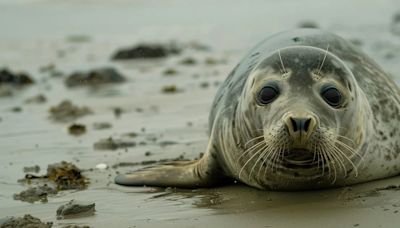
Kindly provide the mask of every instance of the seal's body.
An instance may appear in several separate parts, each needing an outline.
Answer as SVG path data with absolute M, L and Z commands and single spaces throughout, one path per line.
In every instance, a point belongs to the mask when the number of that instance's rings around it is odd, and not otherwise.
M 278 34 L 265 40 L 253 49 L 235 68 L 221 86 L 215 97 L 209 119 L 210 138 L 206 154 L 198 161 L 169 163 L 136 171 L 130 174 L 116 176 L 116 184 L 128 185 L 169 186 L 192 188 L 211 186 L 222 183 L 228 179 L 235 179 L 252 186 L 262 189 L 293 190 L 314 189 L 353 184 L 396 175 L 400 172 L 400 130 L 397 129 L 400 123 L 400 90 L 387 74 L 372 60 L 347 41 L 333 34 L 313 29 L 302 29 Z

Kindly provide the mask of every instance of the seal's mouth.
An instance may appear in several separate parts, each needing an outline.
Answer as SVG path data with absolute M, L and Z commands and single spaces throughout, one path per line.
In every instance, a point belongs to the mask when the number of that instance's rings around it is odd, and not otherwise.
M 314 153 L 309 150 L 300 148 L 293 148 L 286 151 L 285 151 L 283 159 L 283 165 L 288 168 L 294 168 L 292 169 L 303 168 L 312 168 L 316 166 L 318 161 L 315 158 Z

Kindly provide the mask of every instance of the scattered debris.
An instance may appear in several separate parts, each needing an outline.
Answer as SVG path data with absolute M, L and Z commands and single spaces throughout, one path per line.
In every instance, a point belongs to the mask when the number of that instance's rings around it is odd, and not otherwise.
M 39 72 L 43 73 L 50 72 L 54 71 L 56 69 L 55 64 L 51 63 L 48 64 L 43 66 L 42 65 L 39 69 Z
M 118 107 L 114 107 L 116 108 L 113 108 L 114 115 L 116 118 L 120 118 L 121 114 L 124 112 L 122 108 Z
M 47 169 L 47 172 L 46 177 L 51 180 L 55 182 L 58 190 L 81 189 L 85 189 L 88 183 L 88 182 L 87 178 L 82 175 L 81 171 L 78 167 L 73 164 L 69 162 L 62 161 L 62 162 L 49 165 Z
M 110 137 L 106 139 L 100 139 L 98 142 L 94 143 L 94 149 L 97 150 L 116 150 L 122 148 L 132 147 L 136 146 L 136 143 L 131 141 L 125 141 L 118 139 L 114 139 L 111 137 Z
M 65 190 L 76 189 L 80 190 L 86 188 L 88 182 L 87 178 L 82 175 L 80 169 L 73 164 L 68 162 L 63 161 L 59 163 L 51 164 L 47 167 L 47 172 L 44 176 L 39 176 L 31 174 L 26 174 L 24 179 L 18 181 L 21 182 L 30 183 L 35 179 L 39 181 L 50 181 L 51 188 L 48 184 L 41 186 L 35 187 L 31 187 L 26 190 L 14 195 L 14 199 L 18 200 L 25 201 L 32 203 L 36 201 L 47 202 L 47 196 L 57 194 L 58 191 Z
M 93 124 L 93 128 L 96 130 L 100 130 L 112 128 L 112 127 L 111 123 L 105 122 L 97 122 Z
M 61 228 L 90 228 L 90 226 L 82 225 L 84 226 L 75 225 L 72 224 L 64 226 Z
M 89 42 L 91 41 L 91 37 L 87 35 L 75 34 L 74 35 L 70 35 L 66 37 L 66 41 L 68 42 L 75 43 L 84 43 Z
M 210 85 L 210 83 L 208 82 L 201 82 L 200 85 L 201 88 L 208 88 Z
M 197 63 L 197 62 L 194 58 L 188 57 L 180 61 L 180 64 L 187 65 L 193 65 Z
M 13 95 L 13 89 L 8 86 L 0 86 L 0 97 L 9 97 Z
M 21 86 L 29 85 L 34 83 L 34 80 L 28 75 L 24 73 L 13 73 L 7 69 L 1 69 L 0 72 L 0 86 L 2 85 Z
M 95 203 L 87 203 L 77 202 L 74 200 L 72 200 L 66 204 L 59 207 L 56 212 L 57 218 L 58 219 L 64 219 L 81 217 L 85 217 L 94 215 L 95 211 Z
M 108 168 L 107 164 L 103 163 L 100 163 L 95 166 L 97 168 L 95 169 L 103 170 Z
M 129 48 L 124 48 L 117 51 L 112 57 L 113 60 L 117 60 L 138 59 L 144 59 L 161 58 L 169 56 L 169 55 L 178 54 L 182 51 L 176 44 L 172 43 L 167 45 L 163 44 L 140 44 L 136 46 Z
M 161 147 L 164 147 L 172 145 L 178 144 L 178 142 L 172 141 L 162 141 L 158 143 Z
M 22 110 L 22 108 L 18 106 L 16 107 L 11 108 L 11 111 L 14 112 L 21 112 Z
M 200 43 L 196 41 L 192 41 L 186 44 L 187 48 L 189 48 L 199 51 L 210 51 L 211 49 L 210 47 L 204 44 Z
M 36 173 L 40 172 L 40 167 L 39 165 L 36 165 L 32 166 L 27 166 L 23 168 L 23 171 L 26 173 L 31 172 Z
M 217 60 L 211 57 L 207 57 L 205 60 L 205 64 L 210 65 L 215 65 L 219 62 Z
M 78 136 L 83 134 L 86 133 L 86 126 L 81 124 L 71 124 L 73 125 L 69 126 L 68 130 L 69 134 Z
M 182 90 L 180 90 L 175 86 L 177 85 L 165 85 L 167 86 L 163 86 L 161 90 L 162 93 L 171 94 L 180 92 Z
M 96 86 L 104 84 L 117 83 L 121 83 L 125 81 L 126 81 L 125 77 L 121 75 L 118 71 L 113 68 L 100 68 L 98 69 L 94 69 L 87 72 L 76 72 L 72 74 L 67 78 L 65 82 L 68 87 L 87 86 Z
M 47 73 L 52 77 L 59 77 L 63 75 L 63 73 L 56 69 L 56 67 L 53 63 L 49 63 L 49 64 L 42 66 L 39 68 L 39 72 L 43 73 Z
M 167 68 L 163 73 L 164 75 L 169 76 L 175 75 L 179 72 L 173 68 Z
M 48 201 L 47 196 L 49 195 L 53 195 L 57 194 L 57 190 L 46 185 L 42 185 L 44 186 L 35 187 L 31 187 L 26 190 L 23 191 L 18 194 L 14 194 L 13 198 L 16 200 L 20 200 L 26 202 L 33 203 L 37 201 L 40 201 L 44 203 Z
M 138 136 L 138 133 L 132 132 L 128 132 L 130 133 L 126 133 L 122 135 L 132 138 L 134 138 Z
M 25 101 L 25 103 L 30 104 L 41 104 L 47 102 L 47 98 L 42 94 L 38 94 L 38 95 L 28 98 Z
M 18 228 L 22 227 L 33 228 L 51 228 L 53 224 L 52 222 L 48 222 L 44 223 L 39 219 L 32 216 L 28 214 L 27 214 L 23 216 L 25 217 L 20 217 L 18 218 L 12 217 L 5 222 L 1 224 L 0 228 Z
M 316 22 L 310 21 L 304 21 L 300 22 L 297 26 L 299 28 L 319 28 L 318 24 Z
M 53 120 L 58 121 L 65 122 L 74 120 L 78 118 L 92 113 L 92 111 L 87 107 L 86 106 L 80 107 L 74 105 L 68 100 L 63 100 L 59 105 L 52 107 L 51 107 L 49 111 Z
M 378 188 L 374 189 L 377 191 L 390 190 L 400 190 L 400 185 L 389 185 L 385 187 Z

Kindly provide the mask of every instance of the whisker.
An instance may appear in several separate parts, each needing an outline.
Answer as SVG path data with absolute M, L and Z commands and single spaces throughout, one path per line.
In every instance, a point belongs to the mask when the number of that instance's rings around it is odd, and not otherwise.
M 359 176 L 358 175 L 358 168 L 350 158 L 342 151 L 335 145 L 334 144 L 332 148 L 341 153 L 345 158 L 353 167 L 355 171 L 355 177 Z
M 263 141 L 261 141 L 255 144 L 251 147 L 243 152 L 243 154 L 241 154 L 237 160 L 239 161 L 241 158 L 251 152 L 264 143 L 266 142 Z
M 325 171 L 325 167 L 327 164 L 328 171 L 328 175 L 331 176 L 331 167 L 329 163 L 329 161 L 323 150 L 322 151 L 321 147 L 318 147 L 318 150 L 321 155 L 322 161 L 322 175 L 324 175 Z
M 328 44 L 326 49 L 324 57 L 320 66 L 318 70 L 318 73 L 317 74 L 319 75 L 321 70 L 322 70 L 323 65 L 326 59 L 329 47 L 329 44 Z
M 348 150 L 352 155 L 356 155 L 360 158 L 363 163 L 364 161 L 364 160 L 363 156 L 358 153 L 360 152 L 355 151 L 353 148 L 341 141 L 337 140 L 334 142 Z
M 249 177 L 250 175 L 251 177 L 253 170 L 254 172 L 254 170 L 258 163 L 261 159 L 263 155 L 268 147 L 267 145 L 266 147 L 264 147 L 262 151 L 254 164 L 250 171 Z
M 353 144 L 354 147 L 355 145 L 355 144 L 353 140 L 347 137 L 340 135 L 336 135 L 337 139 L 338 138 L 344 139 Z
M 256 155 L 262 151 L 263 151 L 263 148 L 265 147 L 260 148 L 262 149 L 256 150 L 258 151 L 254 153 L 246 162 L 242 167 L 239 173 L 239 179 L 241 176 L 241 174 L 244 169 L 247 165 Z
M 284 73 L 285 75 L 287 72 L 283 63 L 283 61 L 281 55 L 280 49 L 278 49 L 278 52 L 280 60 Z
M 260 136 L 258 136 L 253 138 L 246 142 L 245 147 L 244 145 L 245 149 L 248 145 L 249 144 L 252 142 L 253 142 L 262 138 L 264 138 L 264 136 L 262 135 Z
M 337 161 L 339 164 L 339 168 L 343 170 L 345 176 L 347 176 L 347 170 L 343 160 L 343 159 L 340 157 L 345 156 L 341 151 L 336 151 L 334 145 L 328 145 L 326 142 L 324 147 L 329 148 L 329 154 L 331 154 L 335 161 Z
M 332 182 L 331 183 L 331 184 L 335 183 L 337 179 L 337 175 L 336 164 L 335 159 L 332 159 L 332 156 L 334 156 L 330 153 L 326 153 L 327 157 L 328 157 L 330 162 L 329 164 L 331 164 L 333 169 L 334 174 L 334 178 Z

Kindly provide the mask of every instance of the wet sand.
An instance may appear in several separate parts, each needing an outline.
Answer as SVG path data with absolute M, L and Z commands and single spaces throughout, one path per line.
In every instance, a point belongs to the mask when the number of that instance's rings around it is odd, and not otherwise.
M 141 164 L 112 168 L 123 161 L 137 163 L 179 158 L 194 159 L 206 149 L 208 112 L 218 86 L 249 48 L 267 36 L 280 31 L 294 28 L 304 21 L 314 22 L 320 27 L 355 41 L 400 83 L 400 36 L 392 32 L 393 18 L 400 9 L 395 1 L 307 1 L 255 1 L 251 3 L 240 1 L 232 5 L 231 1 L 186 1 L 180 0 L 162 1 L 116 1 L 112 3 L 93 1 L 5 1 L 0 2 L 0 67 L 7 67 L 11 70 L 28 72 L 35 80 L 36 84 L 17 91 L 12 97 L 0 97 L 0 217 L 21 216 L 28 213 L 47 222 L 54 221 L 54 228 L 70 224 L 87 225 L 94 227 L 245 227 L 394 227 L 399 224 L 400 194 L 397 188 L 385 190 L 378 189 L 400 183 L 399 177 L 338 189 L 304 192 L 278 192 L 260 191 L 239 184 L 211 189 L 186 190 L 124 187 L 115 185 L 113 179 L 117 173 L 142 168 Z M 37 165 L 41 167 L 40 175 L 46 174 L 47 165 L 63 161 L 74 162 L 91 181 L 86 189 L 60 191 L 56 196 L 48 196 L 48 203 L 28 203 L 12 199 L 13 195 L 27 189 L 29 185 L 22 184 L 17 181 L 25 176 L 24 167 Z M 110 61 L 116 49 L 144 42 L 159 42 L 198 43 L 210 46 L 209 50 L 186 48 L 183 53 L 158 60 L 134 61 Z M 66 77 L 75 71 L 86 71 L 101 67 L 114 67 L 126 78 L 125 82 L 113 85 L 90 88 L 68 88 L 64 82 Z M 76 105 L 89 107 L 94 113 L 66 122 L 53 121 L 48 110 L 67 98 Z M 73 199 L 96 203 L 95 216 L 56 220 L 56 209 Z M 108 137 L 135 142 L 135 146 L 113 150 L 95 150 L 93 144 Z M 86 125 L 85 133 L 72 136 L 67 128 L 73 123 Z M 42 93 L 46 98 L 45 103 L 25 103 L 25 100 Z M 93 125 L 100 122 L 110 123 L 112 128 L 98 129 Z M 178 92 L 164 93 L 163 87 L 175 85 Z M 189 57 L 195 60 L 196 64 L 180 64 Z M 52 64 L 60 75 L 44 69 Z M 109 169 L 97 169 L 96 165 L 105 163 Z M 173 69 L 177 74 L 165 75 L 167 69 Z M 218 60 L 215 64 L 206 63 L 208 58 Z M 21 112 L 15 112 L 15 107 L 21 107 Z M 126 134 L 134 132 L 135 138 Z

